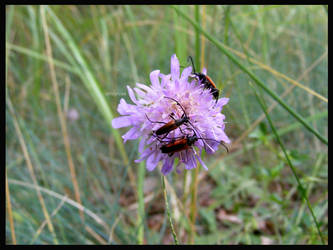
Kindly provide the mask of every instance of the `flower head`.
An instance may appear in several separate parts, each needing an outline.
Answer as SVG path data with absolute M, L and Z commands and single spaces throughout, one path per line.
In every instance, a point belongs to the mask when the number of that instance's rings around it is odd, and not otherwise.
M 229 98 L 221 98 L 216 102 L 209 89 L 204 89 L 202 84 L 196 79 L 192 77 L 192 67 L 186 67 L 180 75 L 180 67 L 178 59 L 174 53 L 171 58 L 171 73 L 167 75 L 163 74 L 158 70 L 152 71 L 150 75 L 151 87 L 137 82 L 135 88 L 127 87 L 130 98 L 134 104 L 129 104 L 122 98 L 118 106 L 117 110 L 121 116 L 113 119 L 112 124 L 113 128 L 118 128 L 131 126 L 130 130 L 122 136 L 124 142 L 141 138 L 139 145 L 140 158 L 136 162 L 146 160 L 146 166 L 149 171 L 155 169 L 159 162 L 163 162 L 162 173 L 166 176 L 173 168 L 175 158 L 179 158 L 179 162 L 176 168 L 178 172 L 182 163 L 184 164 L 186 169 L 191 169 L 196 167 L 196 158 L 206 170 L 208 169 L 200 157 L 203 148 L 210 154 L 215 152 L 222 143 L 231 143 L 224 131 L 225 126 L 224 121 L 225 117 L 221 112 L 223 106 L 228 103 Z M 179 151 L 170 154 L 162 152 L 161 147 L 173 143 L 178 140 L 193 136 L 197 139 L 192 144 Z M 162 135 L 161 137 L 156 135 L 156 131 L 167 123 L 184 118 L 188 117 L 189 122 L 185 122 L 178 127 Z M 198 153 L 195 148 L 199 149 Z

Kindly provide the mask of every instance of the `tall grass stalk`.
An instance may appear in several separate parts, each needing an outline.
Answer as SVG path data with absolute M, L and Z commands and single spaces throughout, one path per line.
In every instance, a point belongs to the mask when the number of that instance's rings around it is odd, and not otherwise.
M 10 192 L 8 183 L 7 174 L 7 167 L 5 171 L 6 191 L 6 199 L 7 205 L 8 217 L 10 225 L 11 234 L 12 240 L 12 242 L 15 246 L 16 242 L 15 228 L 14 223 L 12 209 L 10 196 Z M 16 6 L 10 6 L 9 9 L 8 13 L 8 17 L 6 19 L 6 42 L 10 40 L 9 39 L 11 28 L 14 12 L 14 7 Z M 6 56 L 5 60 L 6 60 L 5 72 L 6 92 L 6 99 L 8 96 L 8 90 L 7 86 L 8 82 L 8 70 L 10 49 L 6 45 Z
M 68 197 L 66 199 L 66 195 L 63 195 L 53 191 L 46 188 L 41 187 L 41 186 L 17 180 L 11 179 L 9 178 L 7 183 L 17 185 L 25 188 L 34 189 L 38 192 L 42 192 L 61 201 L 64 200 L 65 203 L 82 211 L 88 216 L 92 218 L 95 222 L 103 227 L 105 231 L 110 232 L 109 226 L 105 223 L 105 220 L 100 217 L 95 213 L 87 208 Z
M 279 136 L 271 119 L 269 115 L 266 110 L 267 110 L 267 108 L 264 100 L 260 93 L 259 93 L 254 89 L 255 94 L 260 105 L 265 113 L 266 117 L 275 136 L 284 154 L 288 164 L 297 182 L 298 186 L 298 190 L 301 196 L 304 200 L 306 203 L 308 207 L 315 224 L 316 227 L 321 240 L 322 244 L 325 244 L 325 241 L 320 230 L 320 228 L 316 217 L 313 211 L 312 206 L 307 196 L 307 195 L 306 191 L 296 173 L 296 170 L 291 161 L 283 143 Z
M 29 56 L 33 58 L 47 62 L 49 60 L 47 56 L 40 54 L 40 53 L 30 49 L 15 45 L 7 42 L 6 44 L 6 48 L 9 50 L 13 51 Z M 58 60 L 52 58 L 54 65 L 71 73 L 73 73 L 77 75 L 78 76 L 80 76 L 80 71 L 76 68 L 68 64 Z
M 16 245 L 16 239 L 14 223 L 12 212 L 11 200 L 10 199 L 10 194 L 8 182 L 7 175 L 7 168 L 6 170 L 5 176 L 6 188 L 6 200 L 7 204 L 8 218 L 9 220 L 11 233 L 12 241 L 13 244 Z
M 8 43 L 10 38 L 10 34 L 13 18 L 14 14 L 15 6 L 10 6 L 8 12 L 8 17 L 6 19 L 6 61 L 5 76 L 6 84 L 8 79 L 7 77 L 8 73 L 8 64 L 9 60 L 8 60 L 10 52 L 10 47 L 7 46 L 7 41 Z M 7 16 L 7 11 L 6 14 Z
M 196 231 L 195 226 L 196 217 L 197 211 L 197 193 L 198 179 L 199 165 L 197 161 L 197 165 L 195 169 L 192 173 L 192 177 L 191 196 L 190 215 L 191 223 L 191 229 L 190 233 L 189 242 L 190 244 L 194 244 Z M 199 30 L 196 29 L 195 32 L 195 65 L 196 69 L 200 69 L 200 34 Z M 194 8 L 194 15 L 197 23 L 200 23 L 200 9 L 198 5 L 197 4 Z
M 244 54 L 228 46 L 227 44 L 218 42 L 221 44 L 228 50 L 232 52 L 234 54 L 243 59 L 246 59 L 252 63 L 257 65 L 261 68 L 269 72 L 275 76 L 282 78 L 292 84 L 300 88 L 314 96 L 318 98 L 327 103 L 328 101 L 329 100 L 305 85 L 299 82 L 299 80 L 295 80 L 280 72 L 272 68 L 268 65 L 261 62 L 249 56 L 248 53 Z M 233 25 L 230 19 L 227 23 Z M 244 48 L 243 44 L 241 42 L 241 46 Z M 248 45 L 245 45 L 245 48 L 248 48 Z M 229 11 L 225 13 L 229 15 Z M 327 50 L 323 53 L 327 54 Z M 236 34 L 234 35 L 238 36 L 240 35 Z M 213 28 L 213 26 L 216 22 L 212 25 Z
M 261 121 L 265 118 L 265 113 L 263 112 L 256 121 L 252 123 L 250 127 L 245 131 L 233 142 L 233 146 L 235 146 L 241 142 Z M 297 79 L 297 81 L 300 81 L 308 75 L 323 59 L 327 57 L 327 51 L 325 51 L 322 55 L 309 66 Z M 295 85 L 293 85 L 288 88 L 281 94 L 281 98 L 283 98 L 290 94 L 292 90 L 297 86 Z M 268 108 L 267 112 L 270 113 L 278 104 L 279 103 L 275 102 Z
M 317 131 L 310 125 L 295 111 L 286 103 L 275 93 L 266 86 L 264 82 L 263 82 L 253 73 L 239 61 L 226 49 L 225 45 L 220 42 L 214 37 L 209 34 L 196 22 L 194 21 L 187 15 L 178 8 L 173 6 L 172 6 L 179 14 L 189 22 L 198 30 L 204 34 L 208 40 L 209 40 L 224 54 L 233 62 L 243 71 L 248 74 L 253 81 L 259 86 L 268 94 L 274 99 L 286 110 L 295 118 L 309 131 L 313 134 L 322 142 L 327 145 L 328 145 L 327 139 Z
M 314 177 L 316 177 L 317 176 L 324 159 L 324 155 L 322 154 L 320 154 L 316 162 L 315 163 L 312 174 L 310 174 Z M 303 203 L 299 210 L 299 212 L 295 222 L 295 223 L 297 227 L 300 223 L 304 213 L 304 208 L 305 210 L 306 203 Z M 309 195 L 311 192 L 313 188 L 314 182 L 310 182 L 310 183 L 307 188 L 306 193 L 307 194 Z
M 200 51 L 201 53 L 200 46 L 200 31 L 197 29 L 195 29 L 195 61 L 194 59 L 195 66 L 197 70 L 200 70 Z M 194 14 L 196 22 L 200 24 L 201 20 L 200 19 L 200 9 L 198 5 L 195 5 L 194 10 Z
M 190 214 L 191 228 L 189 240 L 189 244 L 194 244 L 195 241 L 196 229 L 195 225 L 197 212 L 197 193 L 198 179 L 199 167 L 197 163 L 197 167 L 193 170 L 192 174 L 191 193 L 191 197 Z
M 252 63 L 257 65 L 261 68 L 269 72 L 274 75 L 283 79 L 300 88 L 312 95 L 318 98 L 327 103 L 328 101 L 329 100 L 305 85 L 300 83 L 298 79 L 296 80 L 295 80 L 280 72 L 261 62 L 250 57 L 249 56 L 242 53 L 225 45 L 225 47 L 239 57 L 243 59 L 246 59 Z M 323 53 L 327 55 L 327 50 Z
M 21 148 L 23 152 L 30 176 L 35 186 L 36 185 L 37 187 L 38 183 L 37 178 L 34 170 L 28 150 L 19 125 L 18 119 L 16 118 L 15 111 L 10 99 L 9 95 L 7 95 L 6 101 L 13 119 L 15 130 L 18 137 Z M 47 222 L 48 228 L 52 235 L 54 244 L 58 244 L 58 241 L 55 232 L 53 224 L 50 218 L 50 216 L 46 206 L 45 203 L 44 199 L 39 190 L 35 190 L 37 191 L 37 195 L 42 208 L 42 211 Z
M 37 10 L 32 6 L 28 6 L 28 10 L 30 18 L 30 25 L 33 38 L 32 41 L 32 45 L 35 51 L 41 51 L 42 46 L 41 45 L 41 39 L 39 34 L 38 17 L 38 8 Z M 33 66 L 34 82 L 33 90 L 32 93 L 33 93 L 32 97 L 34 102 L 38 105 L 39 100 L 40 99 L 35 97 L 39 97 L 40 93 L 41 83 L 41 78 L 42 74 L 40 74 L 41 62 L 37 60 L 30 59 Z
M 135 46 L 140 51 L 144 51 L 145 49 L 145 42 L 142 36 L 142 35 L 137 27 L 137 26 L 134 25 L 132 29 L 133 29 L 135 41 L 137 41 L 137 45 L 136 43 Z M 127 15 L 129 19 L 132 23 L 136 23 L 137 21 L 135 15 L 132 10 L 132 7 L 128 5 L 125 5 L 124 8 Z M 150 69 L 148 62 L 147 53 L 141 53 L 142 59 L 143 59 L 144 67 L 146 71 L 149 71 L 149 67 Z
M 202 34 L 200 37 L 200 55 L 201 69 L 204 68 L 205 56 L 205 42 L 206 40 L 204 36 Z M 204 4 L 201 9 L 202 23 L 202 25 L 205 29 L 206 27 L 206 7 Z
M 145 162 L 140 162 L 138 170 L 138 178 L 137 176 L 138 182 L 137 188 L 138 204 L 138 210 L 137 214 L 138 218 L 137 220 L 138 232 L 137 236 L 138 244 L 143 244 L 144 242 L 144 226 L 145 216 L 144 197 L 144 187 L 145 167 Z
M 76 67 L 80 73 L 80 77 L 82 81 L 91 95 L 97 106 L 105 119 L 111 130 L 111 132 L 115 140 L 117 146 L 119 150 L 124 163 L 124 165 L 128 167 L 128 173 L 132 187 L 135 191 L 136 187 L 136 183 L 134 175 L 126 152 L 120 135 L 118 130 L 112 127 L 111 122 L 114 116 L 105 97 L 104 93 L 101 89 L 97 81 L 88 64 L 81 53 L 79 48 L 76 44 L 71 35 L 64 26 L 60 20 L 55 14 L 49 7 L 45 7 L 49 16 L 52 20 L 60 33 L 66 41 L 69 47 L 72 54 L 73 54 L 77 64 Z
M 301 127 L 301 123 L 295 122 L 294 123 L 286 127 L 279 129 L 277 132 L 279 136 L 282 136 Z M 323 111 L 323 112 L 315 114 L 315 115 L 308 117 L 305 119 L 309 122 L 327 117 L 328 115 L 328 111 Z M 246 149 L 243 146 L 243 148 L 226 156 L 225 156 L 224 160 L 226 161 L 236 157 L 244 153 Z M 218 166 L 221 161 L 221 157 L 217 157 L 210 166 L 210 170 L 214 169 Z M 262 144 L 262 141 L 258 141 L 249 145 L 246 150 L 249 150 L 258 146 Z M 274 138 L 274 134 L 269 134 L 271 135 L 268 135 L 266 140 L 269 141 L 273 139 Z
M 175 231 L 174 228 L 172 221 L 172 215 L 170 211 L 167 195 L 165 181 L 165 176 L 163 175 L 161 175 L 162 185 L 164 198 L 165 200 L 165 205 L 170 225 L 173 238 L 176 245 L 178 245 L 179 244 L 177 236 Z
M 65 117 L 61 106 L 59 89 L 58 84 L 56 77 L 54 65 L 52 59 L 52 49 L 49 37 L 48 28 L 46 21 L 45 14 L 45 10 L 43 6 L 41 6 L 41 13 L 42 21 L 44 32 L 46 46 L 46 50 L 49 60 L 48 60 L 50 71 L 53 89 L 55 95 L 55 99 L 57 108 L 57 111 L 61 127 L 67 158 L 70 171 L 72 182 L 74 189 L 76 201 L 80 204 L 82 204 L 80 194 L 79 187 L 76 175 L 75 166 L 72 158 L 71 151 L 70 142 Z M 79 210 L 80 212 L 81 219 L 84 220 L 84 216 L 83 212 Z
M 188 198 L 190 191 L 190 184 L 191 176 L 189 171 L 185 171 L 184 173 L 183 184 L 183 191 L 182 204 L 183 212 L 187 220 L 187 224 L 184 223 L 182 230 L 184 230 L 181 232 L 185 232 L 185 229 L 189 235 L 191 231 L 190 229 L 187 225 L 191 224 L 187 212 L 188 214 L 186 207 L 187 209 Z
M 137 231 L 138 229 L 137 237 L 137 241 L 140 245 L 144 244 L 144 221 L 145 216 L 144 203 L 144 189 L 145 167 L 145 162 L 141 162 L 139 165 L 137 175 L 137 197 L 138 201 L 137 218 Z M 139 81 L 138 73 L 137 71 L 137 67 L 135 63 L 134 54 L 135 49 L 134 50 L 131 41 L 134 39 L 129 39 L 129 35 L 124 31 L 122 35 L 123 37 L 124 43 L 127 50 L 130 62 L 133 80 L 136 82 Z M 140 51 L 144 51 L 144 44 L 138 31 L 137 27 L 134 26 L 135 37 L 134 41 L 138 41 L 138 43 L 133 46 L 136 48 L 138 44 Z M 135 18 L 130 6 L 124 6 L 125 10 L 131 21 L 135 22 Z M 146 53 L 142 53 L 144 54 L 144 62 L 146 67 L 148 68 L 148 62 L 146 57 Z
M 184 32 L 177 29 L 176 29 L 174 35 L 175 33 L 175 39 L 174 37 L 175 45 L 175 51 L 177 56 L 179 60 L 181 65 L 183 64 L 187 57 L 187 34 Z M 175 26 L 185 28 L 186 24 L 187 23 L 183 21 L 185 20 L 179 16 L 178 13 L 174 12 L 173 13 L 173 18 L 174 24 Z M 179 6 L 179 7 L 184 13 L 188 13 L 188 6 Z
M 36 232 L 32 238 L 30 242 L 30 244 L 34 244 L 35 241 L 39 236 L 43 230 L 46 224 L 47 224 L 47 220 L 44 220 L 42 224 L 40 226 L 36 231 Z M 66 198 L 67 200 L 67 196 L 64 196 L 64 197 L 60 202 L 58 205 L 51 214 L 51 218 L 54 217 L 63 206 L 65 203 Z

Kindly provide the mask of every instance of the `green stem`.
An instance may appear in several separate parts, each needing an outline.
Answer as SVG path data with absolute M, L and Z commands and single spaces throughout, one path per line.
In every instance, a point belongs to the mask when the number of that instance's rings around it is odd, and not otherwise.
M 190 219 L 191 223 L 190 232 L 190 236 L 188 242 L 190 244 L 194 244 L 194 240 L 196 232 L 195 231 L 195 221 L 197 209 L 197 184 L 198 170 L 199 168 L 198 165 L 192 174 L 191 197 L 191 202 Z M 195 33 L 195 64 L 196 69 L 200 71 L 200 45 L 201 47 L 200 40 L 200 30 L 196 28 Z M 198 5 L 196 5 L 194 11 L 195 9 L 195 19 L 197 23 L 201 23 L 200 16 L 200 10 Z
M 195 34 L 195 66 L 198 71 L 200 71 L 200 32 L 197 28 Z M 200 23 L 200 10 L 198 5 L 196 5 L 195 8 L 195 18 L 197 23 Z
M 259 96 L 257 92 L 255 90 L 255 94 L 260 105 L 265 113 L 267 119 L 280 146 L 291 169 L 294 176 L 295 177 L 298 184 L 298 190 L 299 190 L 302 197 L 306 202 L 311 214 L 316 226 L 319 235 L 323 245 L 325 242 L 321 232 L 315 215 L 312 208 L 311 203 L 310 203 L 306 194 L 306 191 L 300 181 L 296 173 L 296 171 L 287 153 L 283 143 L 282 142 L 269 115 L 266 110 L 267 110 L 267 108 L 265 102 L 262 97 L 263 96 Z
M 193 172 L 192 175 L 191 197 L 191 213 L 190 217 L 191 223 L 191 233 L 189 238 L 189 242 L 190 244 L 194 244 L 194 240 L 196 232 L 195 231 L 195 223 L 197 208 L 197 187 L 198 173 L 199 167 L 197 166 Z
M 176 29 L 174 35 L 175 33 L 175 40 L 174 38 L 175 44 L 175 51 L 178 58 L 181 64 L 186 60 L 187 54 L 187 41 L 186 43 L 187 35 L 183 31 Z M 186 29 L 185 25 L 186 23 L 177 13 L 173 12 L 173 21 L 175 26 L 184 28 L 185 29 Z M 185 14 L 187 12 L 188 6 L 179 6 Z
M 137 222 L 138 228 L 138 234 L 137 236 L 138 244 L 142 245 L 144 242 L 144 219 L 145 215 L 144 208 L 144 194 L 143 190 L 144 182 L 145 170 L 145 166 L 144 162 L 141 162 L 139 165 L 138 178 L 138 186 L 137 184 L 138 192 L 138 218 Z
M 81 52 L 76 42 L 73 38 L 72 35 L 66 28 L 56 14 L 52 11 L 51 7 L 46 6 L 47 14 L 52 21 L 55 25 L 59 33 L 61 33 L 62 37 L 66 42 L 75 60 L 76 67 L 80 73 L 80 77 L 85 86 L 91 95 L 97 106 L 110 128 L 121 156 L 123 160 L 124 165 L 128 167 L 128 172 L 130 180 L 130 184 L 132 185 L 133 189 L 136 189 L 135 179 L 124 145 L 120 134 L 118 130 L 112 127 L 112 122 L 114 115 L 105 96 L 105 94 L 95 76 L 93 72 L 91 71 L 90 66 Z
M 162 175 L 161 177 L 162 181 L 163 190 L 165 202 L 167 214 L 169 219 L 171 229 L 173 237 L 174 240 L 176 245 L 179 245 L 178 239 L 173 226 L 172 219 L 169 207 L 167 196 L 165 184 L 165 176 Z
M 314 168 L 313 173 L 311 174 L 313 177 L 317 177 L 318 173 L 319 170 L 321 165 L 324 158 L 324 155 L 322 154 L 320 154 L 319 157 L 316 162 Z M 298 226 L 303 216 L 303 214 L 305 207 L 305 205 L 304 202 L 300 208 L 298 215 L 295 222 L 296 226 Z M 312 182 L 310 182 L 306 191 L 307 194 L 310 194 L 312 190 L 314 183 Z

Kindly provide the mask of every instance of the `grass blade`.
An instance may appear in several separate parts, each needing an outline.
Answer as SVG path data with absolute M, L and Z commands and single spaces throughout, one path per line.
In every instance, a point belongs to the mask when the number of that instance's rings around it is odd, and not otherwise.
M 9 184 L 12 184 L 21 186 L 25 188 L 35 189 L 36 191 L 41 193 L 42 192 L 52 197 L 56 198 L 60 200 L 64 200 L 65 203 L 70 205 L 82 211 L 88 216 L 92 218 L 98 224 L 102 226 L 105 230 L 106 231 L 110 231 L 110 230 L 108 226 L 105 222 L 105 220 L 100 217 L 95 213 L 84 206 L 78 203 L 65 195 L 60 194 L 49 189 L 41 187 L 36 184 L 27 183 L 25 182 L 9 178 L 8 181 Z
M 324 97 L 308 87 L 300 83 L 299 80 L 295 80 L 279 72 L 265 64 L 261 62 L 249 57 L 249 56 L 242 53 L 227 46 L 225 46 L 227 49 L 231 51 L 239 57 L 244 59 L 248 59 L 251 63 L 258 65 L 261 68 L 267 71 L 276 76 L 284 79 L 289 82 L 295 86 L 296 86 L 303 89 L 307 92 L 314 96 L 315 96 L 320 99 L 327 103 L 328 101 L 328 99 Z M 327 49 L 326 52 L 323 53 L 326 55 L 327 55 Z
M 314 213 L 310 202 L 307 196 L 306 191 L 298 177 L 296 173 L 296 171 L 286 151 L 285 147 L 278 134 L 268 113 L 267 112 L 267 107 L 261 95 L 260 97 L 256 90 L 254 90 L 258 101 L 262 108 L 265 113 L 267 119 L 280 146 L 284 154 L 289 166 L 290 167 L 298 185 L 298 189 L 302 197 L 306 202 L 316 226 L 319 235 L 323 245 L 325 242 L 321 232 L 319 226 L 317 219 Z
M 179 244 L 176 233 L 175 232 L 172 221 L 172 215 L 171 215 L 168 201 L 166 189 L 165 180 L 166 177 L 163 175 L 161 175 L 162 183 L 163 193 L 165 201 L 165 204 L 170 225 L 173 237 L 174 240 L 176 245 L 180 245 Z
M 138 228 L 138 236 L 137 241 L 138 239 L 138 244 L 141 244 L 141 246 L 144 242 L 144 222 L 145 216 L 144 197 L 144 188 L 145 166 L 144 162 L 139 163 L 138 178 L 138 218 L 137 222 Z
M 112 127 L 111 122 L 114 116 L 109 106 L 104 94 L 89 67 L 86 61 L 82 55 L 81 55 L 79 47 L 78 47 L 70 34 L 59 19 L 52 10 L 48 7 L 45 8 L 49 14 L 49 16 L 55 24 L 58 30 L 66 41 L 68 45 L 76 60 L 80 73 L 81 78 L 92 97 L 105 119 L 107 123 L 110 127 L 112 133 L 115 139 L 116 144 L 120 152 L 122 158 L 125 165 L 129 167 L 129 175 L 131 182 L 132 186 L 135 187 L 135 180 L 122 140 L 118 130 Z
M 14 108 L 10 99 L 9 95 L 7 95 L 7 103 L 9 110 L 11 114 L 12 115 L 16 133 L 18 137 L 21 148 L 22 149 L 29 173 L 33 182 L 36 186 L 38 185 L 38 181 L 31 160 L 23 135 L 20 128 L 18 118 L 16 117 Z M 54 227 L 52 222 L 43 197 L 39 190 L 37 190 L 37 195 L 43 212 L 44 216 L 47 221 L 48 228 L 51 233 L 53 237 L 53 242 L 58 245 L 58 241 L 55 232 Z
M 6 171 L 5 179 L 6 183 L 6 197 L 7 205 L 8 215 L 10 226 L 12 241 L 15 246 L 17 244 L 16 241 L 14 222 L 12 214 L 12 209 L 10 195 L 9 187 L 8 183 L 7 174 L 7 168 Z
M 185 33 L 177 29 L 176 29 L 174 34 L 175 38 L 174 37 L 175 45 L 175 51 L 178 58 L 181 64 L 187 59 L 187 37 Z M 183 20 L 178 14 L 174 12 L 173 15 L 173 21 L 175 26 L 178 27 L 186 28 L 186 24 Z M 188 12 L 188 6 L 179 6 L 179 9 L 180 7 L 184 13 Z
M 239 61 L 226 49 L 224 45 L 215 38 L 202 29 L 200 25 L 176 7 L 172 6 L 175 10 L 178 13 L 185 19 L 189 22 L 205 36 L 209 40 L 223 53 L 243 71 L 249 75 L 254 81 L 258 85 L 267 93 L 274 99 L 285 109 L 295 118 L 308 130 L 312 133 L 322 142 L 328 145 L 328 141 L 323 136 L 304 120 L 304 118 L 302 117 L 287 104 L 280 98 L 279 98 L 277 94 L 272 91 L 254 74 Z
M 48 61 L 48 57 L 37 52 L 33 50 L 19 46 L 6 42 L 6 48 L 19 53 L 29 56 L 33 57 L 33 58 L 47 62 Z M 58 67 L 68 71 L 69 72 L 77 74 L 79 76 L 80 76 L 80 72 L 77 68 L 73 67 L 72 66 L 58 60 L 52 58 L 54 65 Z
M 56 105 L 57 107 L 57 111 L 61 127 L 65 149 L 67 157 L 68 164 L 70 171 L 71 177 L 76 199 L 79 204 L 82 204 L 79 186 L 77 180 L 75 167 L 72 156 L 70 143 L 65 116 L 62 109 L 61 104 L 60 98 L 59 87 L 56 77 L 55 68 L 52 59 L 52 49 L 49 37 L 48 27 L 45 16 L 45 10 L 43 6 L 41 9 L 41 14 L 44 33 L 46 48 L 46 52 L 49 59 L 48 61 L 52 83 L 53 88 L 55 96 Z M 83 211 L 79 210 L 82 220 L 84 220 L 84 216 Z
M 10 6 L 9 9 L 8 13 L 8 17 L 6 19 L 6 43 L 9 42 L 10 37 L 10 33 L 13 19 L 14 13 L 14 7 L 16 6 Z M 7 83 L 8 66 L 8 61 L 10 52 L 9 50 L 10 48 L 6 46 L 6 76 L 6 81 Z

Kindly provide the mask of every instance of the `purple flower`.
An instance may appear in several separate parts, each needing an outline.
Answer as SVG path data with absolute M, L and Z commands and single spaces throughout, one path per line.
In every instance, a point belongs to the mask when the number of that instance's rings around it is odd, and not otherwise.
M 146 161 L 146 166 L 149 171 L 153 171 L 160 161 L 163 163 L 162 172 L 165 176 L 173 169 L 175 157 L 180 160 L 176 168 L 178 173 L 182 162 L 185 166 L 185 169 L 191 169 L 196 167 L 196 161 L 197 159 L 206 170 L 208 169 L 200 157 L 202 149 L 206 149 L 207 153 L 214 153 L 221 145 L 219 142 L 230 144 L 230 140 L 224 131 L 225 125 L 224 121 L 225 117 L 221 112 L 223 106 L 228 103 L 229 98 L 221 98 L 216 102 L 209 89 L 204 89 L 202 85 L 195 78 L 191 77 L 192 67 L 186 67 L 180 75 L 180 67 L 178 59 L 174 53 L 171 58 L 171 74 L 166 75 L 157 70 L 150 72 L 151 87 L 137 82 L 135 88 L 127 87 L 130 98 L 134 104 L 128 104 L 122 97 L 117 109 L 121 116 L 113 119 L 112 124 L 113 128 L 118 128 L 131 126 L 130 130 L 122 136 L 124 142 L 141 138 L 139 145 L 140 158 L 134 162 Z M 184 113 L 179 105 L 171 99 L 177 100 L 184 109 L 192 125 L 182 123 L 181 127 L 171 131 L 164 140 L 158 139 L 153 132 L 160 128 L 164 124 L 152 122 L 155 121 L 167 123 L 171 121 L 170 114 L 176 119 L 180 119 Z M 173 138 L 178 139 L 182 137 L 187 137 L 183 134 L 191 135 L 195 134 L 199 138 L 192 146 L 171 155 L 161 152 L 160 148 Z

